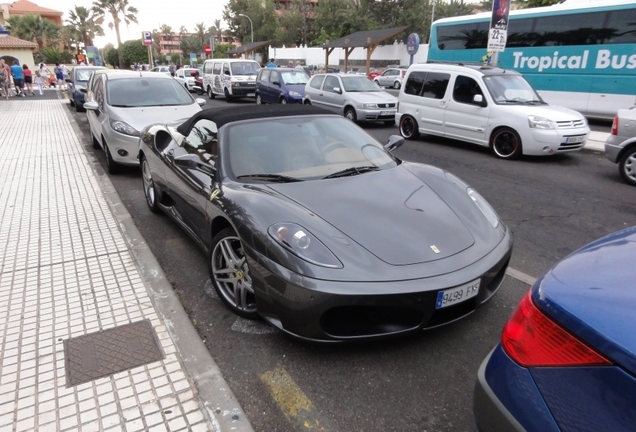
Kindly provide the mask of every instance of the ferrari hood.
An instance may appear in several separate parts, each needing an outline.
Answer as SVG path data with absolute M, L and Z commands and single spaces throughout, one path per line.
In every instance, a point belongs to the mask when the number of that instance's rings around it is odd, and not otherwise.
M 363 174 L 357 176 L 313 181 L 310 186 L 308 182 L 277 184 L 268 185 L 274 190 L 308 209 L 332 225 L 380 259 L 392 265 L 407 265 L 439 260 L 461 252 L 474 244 L 474 238 L 454 212 L 428 185 L 405 169 L 397 168 Z

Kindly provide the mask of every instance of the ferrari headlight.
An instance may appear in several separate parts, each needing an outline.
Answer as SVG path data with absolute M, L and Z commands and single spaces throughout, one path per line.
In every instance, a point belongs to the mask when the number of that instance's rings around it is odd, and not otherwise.
M 140 132 L 131 126 L 126 123 L 122 121 L 116 120 L 110 120 L 110 125 L 112 129 L 118 132 L 126 135 L 135 136 L 140 136 Z
M 546 118 L 539 116 L 532 115 L 528 117 L 529 127 L 539 129 L 554 129 L 555 127 L 554 123 L 550 120 Z
M 376 109 L 378 108 L 377 104 L 373 103 L 364 103 L 363 105 L 362 103 L 362 108 L 365 109 Z
M 325 267 L 334 268 L 341 268 L 344 266 L 327 247 L 308 231 L 299 225 L 292 223 L 278 223 L 269 227 L 268 232 L 272 238 L 292 253 L 302 259 L 313 264 Z
M 498 216 L 495 211 L 485 199 L 478 193 L 472 188 L 468 188 L 467 191 L 468 194 L 473 201 L 482 212 L 493 227 L 495 228 L 499 225 L 499 220 Z

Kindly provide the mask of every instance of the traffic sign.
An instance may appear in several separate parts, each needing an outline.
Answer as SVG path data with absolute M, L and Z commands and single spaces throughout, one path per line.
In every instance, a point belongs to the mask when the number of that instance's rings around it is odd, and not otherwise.
M 211 47 L 210 45 L 206 45 L 204 48 L 204 51 L 206 55 L 210 55 L 212 52 Z
M 144 46 L 148 46 L 152 45 L 152 33 L 148 31 L 142 31 L 142 42 Z

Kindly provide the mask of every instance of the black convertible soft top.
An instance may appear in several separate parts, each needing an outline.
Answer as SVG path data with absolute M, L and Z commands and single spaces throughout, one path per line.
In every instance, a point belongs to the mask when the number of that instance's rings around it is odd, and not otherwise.
M 212 120 L 219 130 L 225 124 L 244 120 L 291 116 L 310 115 L 329 115 L 333 113 L 323 109 L 309 105 L 287 104 L 280 105 L 260 105 L 238 106 L 227 108 L 212 108 L 200 111 L 180 125 L 176 130 L 182 135 L 187 136 L 195 123 L 202 119 Z

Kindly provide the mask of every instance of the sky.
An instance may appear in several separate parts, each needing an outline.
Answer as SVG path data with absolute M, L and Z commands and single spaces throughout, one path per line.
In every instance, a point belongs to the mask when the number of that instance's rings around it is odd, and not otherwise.
M 167 24 L 176 32 L 183 24 L 190 32 L 194 32 L 194 27 L 197 22 L 203 21 L 206 27 L 212 26 L 215 19 L 222 19 L 222 12 L 228 0 L 187 1 L 145 0 L 129 0 L 129 5 L 138 9 L 137 17 L 139 24 L 131 23 L 128 29 L 123 23 L 120 28 L 122 42 L 141 38 L 141 32 L 159 28 L 163 24 Z M 88 8 L 92 6 L 92 0 L 29 0 L 40 6 L 64 12 L 63 19 L 64 23 L 68 17 L 68 10 L 74 10 L 75 6 L 82 6 Z M 103 25 L 105 37 L 98 37 L 93 41 L 97 47 L 102 47 L 109 42 L 116 46 L 116 38 L 114 30 L 108 28 L 107 22 Z

